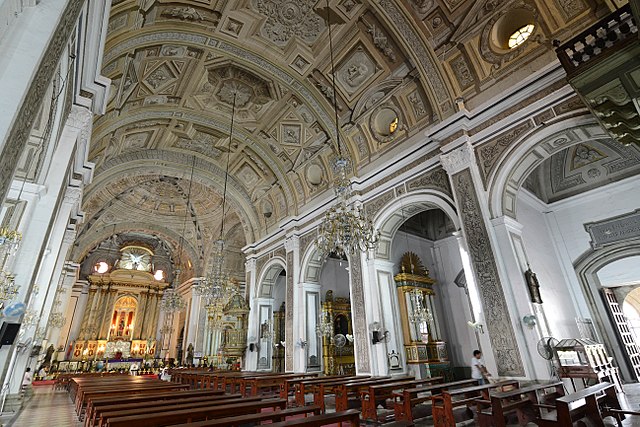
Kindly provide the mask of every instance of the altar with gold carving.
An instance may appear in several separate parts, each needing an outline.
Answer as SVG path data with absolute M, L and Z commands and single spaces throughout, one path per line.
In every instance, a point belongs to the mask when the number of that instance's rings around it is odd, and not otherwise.
M 416 367 L 416 375 L 423 376 L 443 376 L 448 379 L 453 378 L 450 362 L 448 358 L 446 343 L 442 337 L 435 302 L 436 293 L 434 289 L 436 281 L 429 276 L 429 272 L 415 253 L 406 252 L 402 257 L 398 274 L 394 278 L 398 295 L 405 351 L 407 363 Z
M 156 340 L 160 311 L 160 303 L 164 290 L 170 285 L 164 279 L 163 270 L 157 270 L 153 273 L 153 253 L 151 249 L 140 244 L 131 244 L 121 247 L 119 260 L 112 267 L 105 262 L 98 262 L 94 268 L 94 272 L 87 279 L 89 283 L 89 293 L 78 339 L 74 342 L 68 359 L 76 361 L 87 361 L 101 359 L 154 358 L 158 349 Z

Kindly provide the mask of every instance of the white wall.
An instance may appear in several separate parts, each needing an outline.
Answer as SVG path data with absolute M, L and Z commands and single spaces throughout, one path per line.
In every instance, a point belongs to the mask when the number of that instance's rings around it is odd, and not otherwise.
M 328 290 L 332 290 L 334 297 L 350 298 L 349 283 L 349 273 L 347 269 L 350 264 L 346 261 L 342 261 L 332 258 L 328 258 L 325 263 L 322 269 L 319 282 L 321 286 L 321 300 L 325 301 L 325 295 Z
M 635 256 L 618 260 L 607 265 L 598 271 L 597 275 L 603 287 L 616 287 L 628 285 L 640 284 L 640 256 Z
M 559 339 L 580 336 L 575 319 L 578 315 L 578 304 L 575 300 L 565 279 L 560 261 L 553 248 L 554 240 L 545 219 L 545 214 L 541 212 L 541 206 L 533 207 L 530 200 L 519 197 L 517 210 L 518 222 L 523 226 L 522 233 L 523 243 L 531 269 L 536 273 L 540 286 L 540 292 L 544 309 L 552 335 Z M 531 297 L 527 294 L 520 297 L 529 298 Z
M 581 256 L 591 250 L 590 237 L 584 225 L 591 222 L 602 220 L 632 212 L 640 207 L 640 192 L 636 191 L 640 183 L 640 177 L 637 176 L 548 205 L 544 204 L 523 190 L 519 192 L 517 220 L 523 225 L 523 239 L 532 268 L 538 275 L 544 307 L 550 322 L 552 330 L 560 338 L 578 335 L 574 317 L 592 318 L 591 310 L 584 297 L 583 291 L 573 265 Z M 640 275 L 640 263 L 629 260 L 604 269 L 598 276 L 610 285 L 617 281 L 622 282 L 636 280 Z

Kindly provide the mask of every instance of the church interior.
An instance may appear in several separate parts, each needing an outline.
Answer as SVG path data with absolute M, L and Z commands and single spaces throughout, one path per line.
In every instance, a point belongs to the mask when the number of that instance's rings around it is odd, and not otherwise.
M 640 426 L 640 32 L 640 0 L 0 0 L 0 419 L 0 426 L 202 426 L 271 425 L 506 426 Z

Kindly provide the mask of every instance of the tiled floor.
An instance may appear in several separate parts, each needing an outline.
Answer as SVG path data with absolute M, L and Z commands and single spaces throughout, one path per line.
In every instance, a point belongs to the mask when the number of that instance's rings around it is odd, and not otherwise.
M 79 427 L 83 425 L 78 420 L 73 407 L 66 391 L 54 391 L 52 386 L 43 386 L 34 388 L 34 395 L 27 403 L 24 408 L 13 422 L 9 422 L 5 427 Z M 619 396 L 623 407 L 635 410 L 640 410 L 640 384 L 632 384 L 625 386 L 626 394 Z M 640 417 L 628 417 L 622 424 L 626 427 L 640 427 Z M 433 424 L 427 422 L 417 424 L 417 426 L 429 426 Z

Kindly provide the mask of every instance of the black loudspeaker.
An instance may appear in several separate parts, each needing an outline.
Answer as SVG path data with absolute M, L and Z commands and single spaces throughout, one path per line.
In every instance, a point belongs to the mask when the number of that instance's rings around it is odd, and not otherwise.
M 21 324 L 17 323 L 9 323 L 3 322 L 0 331 L 0 347 L 4 345 L 12 345 L 17 335 L 20 328 Z

